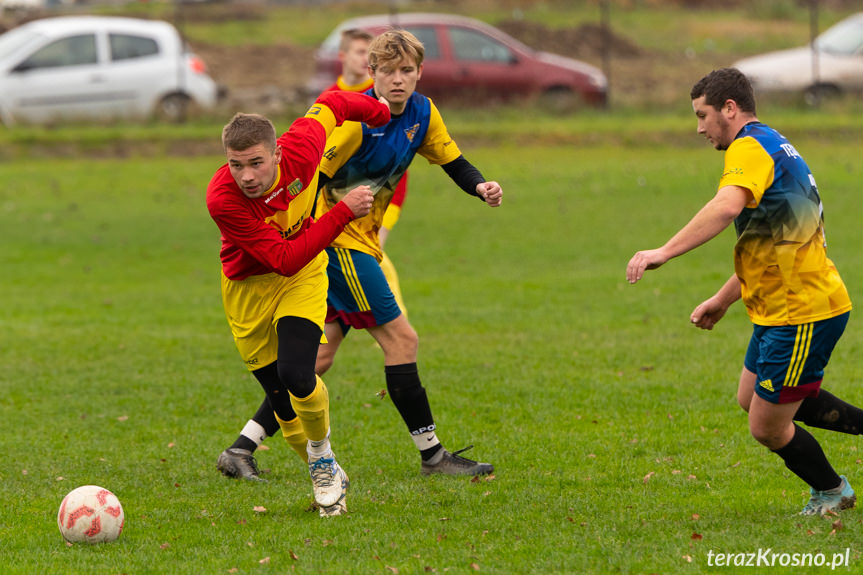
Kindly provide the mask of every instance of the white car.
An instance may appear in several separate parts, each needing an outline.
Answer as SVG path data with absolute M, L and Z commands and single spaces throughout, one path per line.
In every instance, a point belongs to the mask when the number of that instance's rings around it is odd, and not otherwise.
M 8 126 L 18 122 L 42 124 L 62 120 L 83 120 L 142 119 L 155 116 L 171 121 L 183 121 L 191 103 L 205 110 L 216 105 L 220 87 L 208 76 L 204 63 L 188 50 L 175 27 L 167 22 L 114 17 L 68 16 L 31 21 L 0 35 L 0 120 Z
M 813 45 L 769 53 L 740 60 L 733 64 L 750 79 L 756 92 L 803 92 L 807 102 L 814 103 L 822 97 L 836 95 L 846 92 L 863 92 L 863 11 L 844 19 L 818 36 Z

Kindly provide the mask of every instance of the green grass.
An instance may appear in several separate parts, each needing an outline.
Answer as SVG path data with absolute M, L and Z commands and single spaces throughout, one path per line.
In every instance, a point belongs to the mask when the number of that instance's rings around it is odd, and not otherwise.
M 34 143 L 5 142 L 0 209 L 3 233 L 0 330 L 0 407 L 6 464 L 0 468 L 0 559 L 10 573 L 425 573 L 704 573 L 709 552 L 843 553 L 849 547 L 853 571 L 860 565 L 859 511 L 843 514 L 845 528 L 831 535 L 831 521 L 796 517 L 805 500 L 803 484 L 751 438 L 733 396 L 750 325 L 738 305 L 712 333 L 690 327 L 689 311 L 718 287 L 731 271 L 732 232 L 650 274 L 636 287 L 624 283 L 624 268 L 632 252 L 664 242 L 711 196 L 721 170 L 721 156 L 696 136 L 691 117 L 682 113 L 663 122 L 639 117 L 586 117 L 595 139 L 536 137 L 480 138 L 485 118 L 454 114 L 449 123 L 468 158 L 505 187 L 505 206 L 493 211 L 456 189 L 441 171 L 419 159 L 411 171 L 411 192 L 387 248 L 399 271 L 412 322 L 420 335 L 420 369 L 444 443 L 452 449 L 475 443 L 474 455 L 497 466 L 492 480 L 422 477 L 412 443 L 390 401 L 374 396 L 384 386 L 381 354 L 365 333 L 351 334 L 326 378 L 331 391 L 334 447 L 352 479 L 349 516 L 327 521 L 305 511 L 311 496 L 304 470 L 280 439 L 258 454 L 269 484 L 230 482 L 215 471 L 215 459 L 253 412 L 262 394 L 239 360 L 221 310 L 218 283 L 218 234 L 202 203 L 205 185 L 221 157 L 29 158 L 20 149 Z M 762 118 L 789 134 L 814 171 L 825 202 L 830 251 L 857 302 L 863 298 L 863 261 L 857 199 L 861 171 L 856 146 L 863 128 L 823 113 L 786 110 Z M 102 484 L 121 497 L 128 523 L 120 542 L 94 547 L 64 545 L 56 527 L 56 511 L 65 492 L 84 483 Z M 863 393 L 853 385 L 863 332 L 853 320 L 830 365 L 826 387 L 858 404 Z M 861 476 L 856 438 L 815 431 L 838 470 L 857 482 Z M 503 126 L 520 123 L 510 112 L 502 112 Z M 662 124 L 668 138 L 649 137 Z M 557 130 L 580 132 L 576 121 Z

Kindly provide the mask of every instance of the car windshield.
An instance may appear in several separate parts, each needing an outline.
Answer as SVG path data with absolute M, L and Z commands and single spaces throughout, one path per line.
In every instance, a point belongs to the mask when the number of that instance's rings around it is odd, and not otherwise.
M 853 19 L 840 22 L 827 30 L 817 38 L 816 45 L 820 51 L 836 54 L 841 54 L 850 55 L 858 52 L 863 44 L 863 18 L 858 17 Z
M 43 36 L 31 30 L 21 28 L 17 28 L 0 35 L 0 58 L 3 58 L 14 53 L 24 46 Z

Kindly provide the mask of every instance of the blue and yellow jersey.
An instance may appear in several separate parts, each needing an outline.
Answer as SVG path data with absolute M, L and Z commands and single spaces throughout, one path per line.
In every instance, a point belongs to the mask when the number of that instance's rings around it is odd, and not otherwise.
M 796 325 L 835 317 L 850 310 L 851 304 L 847 290 L 835 266 L 826 253 L 822 205 L 815 181 L 808 166 L 793 146 L 781 134 L 762 123 L 754 122 L 744 127 L 726 151 L 724 170 L 719 186 L 736 185 L 750 190 L 754 199 L 734 221 L 738 238 L 735 248 L 735 271 L 740 280 L 743 299 L 752 323 L 765 326 Z
M 380 128 L 370 128 L 362 123 L 346 122 L 335 130 L 328 139 L 326 149 L 319 170 L 331 178 L 321 191 L 316 209 L 316 218 L 330 210 L 350 190 L 360 185 L 368 185 L 375 191 L 375 199 L 370 214 L 351 222 L 331 246 L 357 250 L 373 256 L 379 261 L 382 257 L 378 235 L 386 211 L 399 181 L 418 152 L 432 164 L 446 164 L 458 158 L 462 154 L 449 134 L 438 110 L 430 100 L 415 92 L 408 101 L 405 111 Z

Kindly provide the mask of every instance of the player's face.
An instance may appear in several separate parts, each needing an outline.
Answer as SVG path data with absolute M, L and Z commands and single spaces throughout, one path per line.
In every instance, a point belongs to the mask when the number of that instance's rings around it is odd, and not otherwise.
M 226 154 L 230 171 L 233 177 L 245 196 L 252 198 L 261 197 L 274 183 L 278 174 L 278 165 L 280 158 L 281 150 L 277 145 L 274 151 L 264 144 L 257 144 L 244 150 L 227 149 Z
M 368 76 L 368 50 L 369 42 L 362 39 L 354 39 L 350 44 L 347 50 L 341 53 L 341 57 L 343 66 L 343 75 L 355 78 L 363 78 Z
M 730 145 L 736 135 L 732 133 L 730 124 L 724 113 L 726 106 L 724 106 L 719 110 L 705 103 L 706 96 L 702 96 L 692 101 L 692 106 L 697 118 L 697 132 L 705 137 L 717 150 L 726 150 Z
M 416 89 L 416 85 L 421 76 L 422 66 L 417 66 L 415 62 L 406 57 L 396 63 L 380 65 L 371 73 L 374 80 L 374 87 L 377 95 L 385 97 L 390 105 L 391 113 L 398 114 L 403 112 L 409 99 Z

